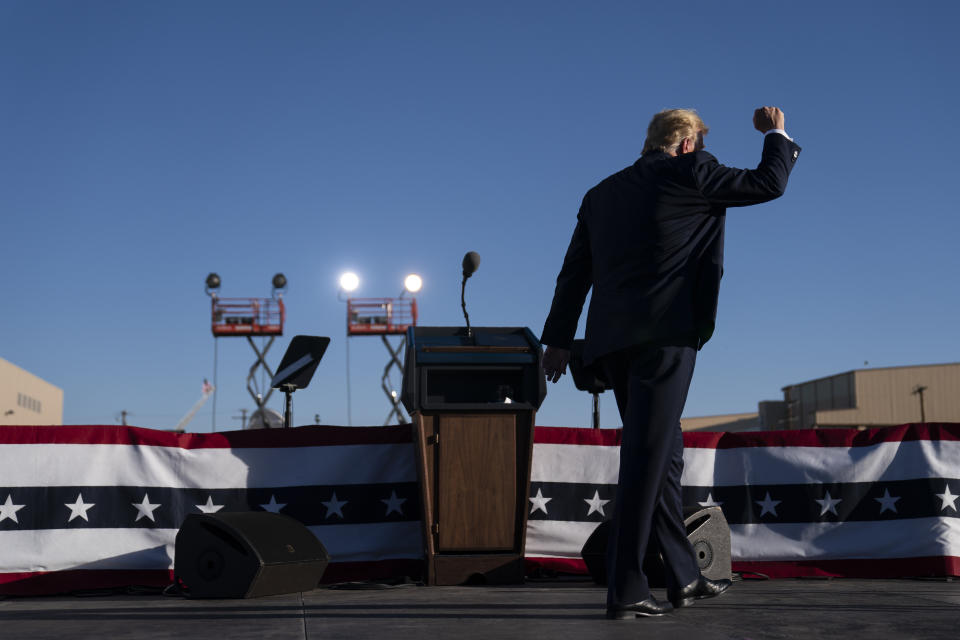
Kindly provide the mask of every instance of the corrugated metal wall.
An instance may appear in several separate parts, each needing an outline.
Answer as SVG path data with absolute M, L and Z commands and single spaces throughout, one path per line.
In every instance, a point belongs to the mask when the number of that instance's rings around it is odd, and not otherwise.
M 960 422 L 960 364 L 949 364 L 858 370 L 786 387 L 784 391 L 787 403 L 790 428 L 801 428 L 841 426 L 886 426 L 921 421 L 920 394 L 915 391 L 923 386 L 923 403 L 926 422 Z

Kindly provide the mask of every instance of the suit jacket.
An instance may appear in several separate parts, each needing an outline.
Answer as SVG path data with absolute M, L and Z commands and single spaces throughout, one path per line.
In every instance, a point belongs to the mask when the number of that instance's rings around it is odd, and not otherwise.
M 689 344 L 699 349 L 712 335 L 715 325 L 720 280 L 722 275 L 725 208 L 763 203 L 781 196 L 801 148 L 781 134 L 766 134 L 760 164 L 753 171 L 722 166 L 715 157 L 703 150 L 674 157 L 662 152 L 646 153 L 632 165 L 612 175 L 587 192 L 557 281 L 554 299 L 540 339 L 546 345 L 569 349 L 586 296 L 592 286 L 593 290 L 586 326 L 584 360 L 587 365 L 603 355 L 632 347 L 662 344 Z

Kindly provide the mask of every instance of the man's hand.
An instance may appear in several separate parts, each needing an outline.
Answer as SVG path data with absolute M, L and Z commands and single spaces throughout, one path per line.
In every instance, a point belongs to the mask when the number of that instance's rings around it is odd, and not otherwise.
M 558 348 L 550 346 L 546 346 L 543 358 L 543 366 L 545 374 L 547 380 L 556 383 L 565 372 L 570 358 L 570 351 L 566 349 Z
M 762 107 L 755 110 L 753 118 L 753 123 L 755 128 L 763 134 L 772 129 L 785 129 L 785 118 L 783 113 L 778 107 Z

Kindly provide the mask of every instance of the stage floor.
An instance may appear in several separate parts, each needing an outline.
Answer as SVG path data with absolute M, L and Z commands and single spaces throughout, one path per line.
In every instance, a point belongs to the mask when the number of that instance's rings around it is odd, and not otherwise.
M 792 579 L 788 580 L 736 582 L 728 593 L 661 618 L 618 621 L 604 620 L 604 590 L 586 581 L 537 582 L 508 587 L 402 587 L 374 590 L 319 589 L 311 592 L 247 600 L 184 600 L 154 594 L 12 598 L 0 599 L 0 638 L 56 638 L 220 638 L 332 639 L 337 638 L 478 638 L 522 638 L 526 640 L 610 638 L 857 638 L 956 638 L 960 600 L 960 582 L 912 580 Z

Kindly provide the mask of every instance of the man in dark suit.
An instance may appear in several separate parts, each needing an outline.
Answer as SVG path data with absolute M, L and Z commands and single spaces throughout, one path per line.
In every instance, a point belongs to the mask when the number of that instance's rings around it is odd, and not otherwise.
M 725 208 L 763 203 L 781 196 L 800 149 L 785 133 L 783 111 L 771 106 L 755 110 L 753 124 L 765 136 L 761 161 L 755 170 L 728 168 L 702 149 L 707 128 L 694 110 L 664 110 L 651 121 L 640 160 L 587 191 L 558 279 L 552 305 L 541 339 L 546 348 L 543 361 L 547 379 L 556 382 L 567 368 L 569 351 L 588 290 L 593 289 L 586 325 L 584 362 L 601 370 L 614 391 L 623 424 L 618 487 L 609 543 L 607 617 L 618 619 L 661 615 L 699 599 L 718 595 L 730 587 L 730 580 L 712 581 L 701 575 L 683 524 L 680 484 L 683 448 L 680 420 L 698 351 L 713 334 L 722 269 Z M 668 605 L 653 598 L 641 565 L 649 542 L 661 550 L 666 571 Z

